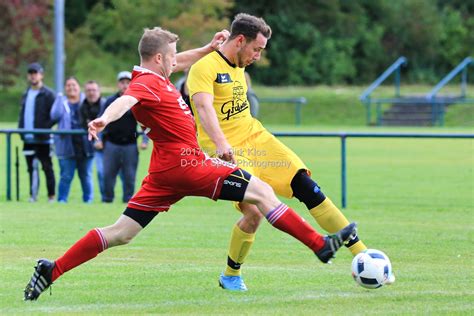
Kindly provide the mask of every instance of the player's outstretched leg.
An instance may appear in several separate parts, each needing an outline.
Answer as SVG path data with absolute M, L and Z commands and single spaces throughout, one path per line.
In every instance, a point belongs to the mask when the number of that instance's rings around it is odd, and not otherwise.
M 291 182 L 291 187 L 295 197 L 306 205 L 310 213 L 321 227 L 330 233 L 333 234 L 347 226 L 349 222 L 342 212 L 336 207 L 330 199 L 323 194 L 316 182 L 314 182 L 308 174 L 306 170 L 300 170 L 294 177 Z M 354 256 L 367 248 L 357 235 L 354 235 L 353 237 L 346 245 Z
M 40 295 L 58 278 L 64 273 L 92 259 L 105 250 L 111 247 L 126 244 L 132 240 L 153 218 L 158 212 L 145 212 L 127 208 L 122 216 L 113 225 L 103 228 L 90 230 L 84 237 L 79 240 L 60 257 L 53 262 L 46 259 L 39 259 L 34 272 L 24 291 L 24 300 L 37 300 Z
M 356 225 L 355 223 L 351 223 L 338 232 L 328 236 L 324 236 L 324 244 L 320 250 L 314 252 L 319 259 L 324 263 L 329 263 L 339 249 L 341 247 L 346 244 L 357 235 Z M 222 273 L 219 278 L 219 285 L 224 289 L 234 291 L 247 291 L 247 288 L 240 273 L 240 267 L 244 260 L 238 255 L 234 257 L 241 258 L 237 263 L 229 253 L 227 267 L 225 273 Z M 230 253 L 232 253 L 232 244 L 230 248 Z M 231 273 L 227 273 L 231 266 Z M 236 274 L 232 273 L 236 270 Z M 249 244 L 247 247 L 241 247 L 244 248 L 248 248 Z
M 255 204 L 270 223 L 276 228 L 289 234 L 300 241 L 312 250 L 322 262 L 327 263 L 335 254 L 342 245 L 350 240 L 356 233 L 356 224 L 354 223 L 348 225 L 334 235 L 328 236 L 324 236 L 318 233 L 302 218 L 293 210 L 283 203 L 278 200 L 270 186 L 256 177 L 251 177 L 244 195 L 244 202 Z

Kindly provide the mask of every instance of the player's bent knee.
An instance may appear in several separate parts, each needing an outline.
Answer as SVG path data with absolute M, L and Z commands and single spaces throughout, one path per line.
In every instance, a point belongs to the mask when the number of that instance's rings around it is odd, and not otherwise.
M 116 223 L 110 226 L 106 227 L 101 230 L 104 234 L 109 246 L 114 246 L 128 244 L 142 229 L 148 225 L 151 221 L 158 213 L 154 211 L 143 211 L 131 208 L 126 208 L 123 214 Z
M 252 217 L 242 217 L 240 221 L 246 223 L 247 226 L 250 227 L 255 230 L 258 228 L 264 216 L 263 215 L 259 210 L 257 214 L 252 214 Z
M 308 209 L 312 209 L 322 203 L 326 198 L 317 183 L 311 179 L 306 170 L 299 170 L 292 180 L 291 185 L 292 190 L 295 197 L 306 205 Z
M 246 203 L 241 203 L 240 202 L 239 207 L 243 215 L 242 221 L 243 220 L 247 222 L 251 225 L 253 226 L 258 225 L 263 217 L 263 216 L 256 206 L 252 204 Z
M 115 238 L 115 244 L 118 245 L 125 245 L 131 242 L 131 240 L 137 235 L 135 234 L 128 234 L 128 232 L 121 231 L 120 233 L 119 231 Z

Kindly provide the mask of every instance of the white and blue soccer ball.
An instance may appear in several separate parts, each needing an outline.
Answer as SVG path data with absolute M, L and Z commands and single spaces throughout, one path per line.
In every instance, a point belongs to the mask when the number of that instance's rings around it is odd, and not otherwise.
M 392 268 L 391 263 L 387 255 L 381 251 L 374 249 L 368 249 L 363 251 L 355 256 L 352 261 L 352 275 L 355 281 L 361 286 L 365 288 L 372 289 L 380 288 L 385 284 L 391 282 L 392 274 Z

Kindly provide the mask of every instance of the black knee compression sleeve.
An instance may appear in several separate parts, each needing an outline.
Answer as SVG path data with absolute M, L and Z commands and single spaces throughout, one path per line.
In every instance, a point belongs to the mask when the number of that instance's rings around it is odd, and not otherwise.
M 145 228 L 153 219 L 159 212 L 153 211 L 142 211 L 140 210 L 127 207 L 123 213 L 125 215 L 136 221 L 143 228 Z
M 320 189 L 316 182 L 313 181 L 309 176 L 306 170 L 299 170 L 292 180 L 291 185 L 292 190 L 295 197 L 306 205 L 308 209 L 311 209 L 322 203 L 326 198 Z

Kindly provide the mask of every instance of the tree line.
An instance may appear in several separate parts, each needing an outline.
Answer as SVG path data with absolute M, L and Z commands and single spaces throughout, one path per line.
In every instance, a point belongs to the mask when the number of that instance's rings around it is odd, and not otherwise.
M 138 63 L 137 44 L 143 28 L 160 25 L 180 35 L 179 50 L 188 49 L 205 44 L 217 30 L 228 27 L 234 15 L 240 11 L 263 17 L 272 28 L 273 34 L 261 61 L 248 69 L 254 81 L 269 85 L 365 84 L 373 80 L 400 55 L 408 57 L 409 64 L 404 70 L 404 81 L 430 83 L 437 81 L 465 57 L 473 54 L 474 40 L 474 0 L 361 0 L 355 1 L 343 0 L 166 0 L 67 0 L 66 5 L 66 72 L 85 79 L 93 78 L 112 83 L 115 72 Z M 54 9 L 51 0 L 22 1 L 18 0 L 0 0 L 0 40 L 3 44 L 0 57 L 2 75 L 0 85 L 7 87 L 15 84 L 15 80 L 30 60 L 39 60 L 52 68 L 53 39 L 52 34 Z

